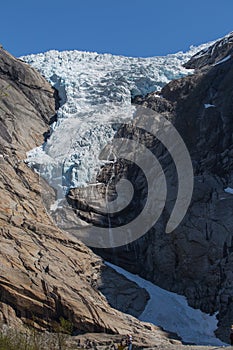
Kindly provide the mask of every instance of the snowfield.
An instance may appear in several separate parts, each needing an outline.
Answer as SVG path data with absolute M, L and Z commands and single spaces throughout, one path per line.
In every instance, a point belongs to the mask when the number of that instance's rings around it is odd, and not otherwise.
M 214 332 L 217 328 L 217 320 L 215 316 L 211 316 L 189 306 L 185 297 L 168 291 L 163 289 L 144 279 L 108 262 L 104 263 L 142 288 L 146 289 L 150 296 L 150 298 L 143 312 L 140 316 L 139 319 L 145 322 L 149 322 L 153 324 L 161 327 L 165 330 L 172 332 L 174 332 L 180 336 L 184 342 L 191 343 L 198 345 L 203 345 L 222 346 L 227 345 L 222 342 L 215 336 Z

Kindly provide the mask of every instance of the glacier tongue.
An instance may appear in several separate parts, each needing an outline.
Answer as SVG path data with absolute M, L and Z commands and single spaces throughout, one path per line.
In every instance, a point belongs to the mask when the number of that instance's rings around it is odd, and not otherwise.
M 45 144 L 38 148 L 28 152 L 28 163 L 38 170 L 40 166 L 40 171 L 53 187 L 57 189 L 59 194 L 57 199 L 61 199 L 70 187 L 84 186 L 90 182 L 94 182 L 97 171 L 101 163 L 98 158 L 101 150 L 114 136 L 115 132 L 113 123 L 127 122 L 133 116 L 134 108 L 131 104 L 131 98 L 137 95 L 144 95 L 150 92 L 159 90 L 169 81 L 191 73 L 181 65 L 195 53 L 209 44 L 196 48 L 192 48 L 186 53 L 181 52 L 163 57 L 141 58 L 134 58 L 76 51 L 66 51 L 62 52 L 54 51 L 21 57 L 25 61 L 41 72 L 59 92 L 61 100 L 61 106 L 58 111 L 58 121 L 51 126 L 51 135 Z

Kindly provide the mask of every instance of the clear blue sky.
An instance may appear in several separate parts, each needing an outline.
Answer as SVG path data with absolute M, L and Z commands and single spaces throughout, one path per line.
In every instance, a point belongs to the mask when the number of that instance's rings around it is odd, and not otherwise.
M 233 30 L 233 0 L 195 0 L 191 1 L 177 0 L 59 0 L 3 0 L 0 6 L 1 13 L 0 26 L 0 42 L 8 51 L 17 56 L 32 53 L 44 52 L 50 49 L 64 50 L 69 49 L 103 52 L 132 56 L 146 56 L 162 55 L 188 49 L 191 44 L 195 45 L 218 38 Z

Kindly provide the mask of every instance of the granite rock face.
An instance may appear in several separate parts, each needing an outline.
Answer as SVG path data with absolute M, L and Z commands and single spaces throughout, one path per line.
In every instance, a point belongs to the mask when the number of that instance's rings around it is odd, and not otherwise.
M 33 69 L 26 64 L 16 59 L 1 48 L 0 53 L 0 206 L 0 321 L 18 327 L 25 324 L 33 326 L 39 329 L 56 330 L 61 316 L 73 323 L 75 332 L 79 333 L 92 332 L 101 332 L 121 334 L 129 333 L 144 334 L 152 344 L 156 344 L 156 336 L 158 342 L 167 341 L 168 335 L 157 327 L 139 322 L 136 318 L 113 309 L 109 305 L 103 294 L 108 280 L 114 279 L 111 292 L 107 292 L 109 298 L 113 297 L 114 283 L 124 284 L 126 292 L 121 296 L 119 289 L 119 299 L 126 298 L 128 307 L 122 310 L 136 314 L 143 310 L 148 297 L 146 292 L 104 266 L 103 261 L 82 243 L 56 227 L 43 205 L 41 198 L 41 180 L 25 163 L 27 151 L 43 143 L 43 133 L 46 137 L 51 118 L 54 119 L 59 101 L 56 91 Z M 44 182 L 44 189 L 50 197 L 54 196 L 53 190 Z
M 190 207 L 181 224 L 170 234 L 165 234 L 165 226 L 175 201 L 177 190 L 177 178 L 175 166 L 166 151 L 150 134 L 142 133 L 131 127 L 123 125 L 115 137 L 128 137 L 141 142 L 156 155 L 163 167 L 166 177 L 168 188 L 168 196 L 165 209 L 160 219 L 152 229 L 143 237 L 129 245 L 113 249 L 94 250 L 99 254 L 117 264 L 152 281 L 162 287 L 187 296 L 190 305 L 209 313 L 218 313 L 219 323 L 217 335 L 225 341 L 229 341 L 229 328 L 233 321 L 233 195 L 223 190 L 233 186 L 233 59 L 232 53 L 233 43 L 232 34 L 210 47 L 207 51 L 195 55 L 185 66 L 196 70 L 194 74 L 178 80 L 174 80 L 163 88 L 160 93 L 152 93 L 144 97 L 136 97 L 133 102 L 154 110 L 169 119 L 175 126 L 185 142 L 191 156 L 194 172 L 194 190 Z M 124 162 L 118 162 L 115 167 L 116 171 L 115 180 L 123 175 L 133 183 L 138 185 L 138 191 L 133 200 L 134 209 L 143 204 L 147 194 L 145 180 L 142 173 L 131 164 Z M 82 206 L 82 192 L 76 198 L 76 207 L 82 220 L 87 220 L 96 224 L 96 220 L 102 225 L 106 219 L 90 207 L 87 209 Z M 98 181 L 107 184 L 112 178 L 112 166 L 107 165 L 98 176 Z M 121 223 L 127 222 L 133 213 L 133 209 L 128 208 L 125 218 Z M 71 199 L 75 197 L 75 189 L 69 195 Z M 114 226 L 118 219 L 113 217 L 112 223 Z

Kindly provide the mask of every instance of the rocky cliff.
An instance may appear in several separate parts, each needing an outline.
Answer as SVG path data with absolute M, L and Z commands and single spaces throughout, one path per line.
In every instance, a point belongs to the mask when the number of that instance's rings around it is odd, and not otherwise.
M 233 196 L 230 190 L 223 190 L 233 187 L 233 88 L 232 84 L 233 76 L 233 33 L 193 57 L 185 66 L 195 69 L 195 73 L 182 79 L 174 80 L 163 88 L 160 93 L 152 93 L 144 97 L 136 97 L 133 102 L 152 109 L 169 119 L 176 127 L 186 144 L 191 156 L 194 170 L 194 190 L 191 205 L 183 221 L 172 234 L 165 234 L 165 226 L 174 203 L 177 180 L 174 165 L 162 146 L 148 134 L 139 132 L 133 128 L 122 126 L 115 137 L 128 137 L 141 142 L 157 156 L 163 166 L 169 189 L 166 207 L 160 220 L 144 237 L 124 247 L 106 250 L 96 250 L 99 254 L 117 264 L 152 281 L 162 287 L 187 296 L 190 305 L 209 313 L 218 313 L 219 323 L 217 334 L 221 339 L 228 341 L 229 328 L 233 321 L 233 221 L 232 217 L 233 205 Z M 97 177 L 99 181 L 106 184 L 112 179 L 112 170 L 115 169 L 115 180 L 123 175 L 138 187 L 132 205 L 125 214 L 125 222 L 135 214 L 136 209 L 142 205 L 146 195 L 146 184 L 142 173 L 131 164 L 122 161 L 112 166 L 106 166 Z M 78 210 L 79 216 L 85 221 L 107 225 L 106 217 L 96 212 L 95 208 L 84 206 L 82 200 L 86 195 L 80 190 L 70 190 L 68 198 L 71 205 Z M 123 219 L 116 216 L 111 219 L 113 226 L 120 221 L 124 223 Z
M 1 48 L 0 55 L 0 214 L 0 321 L 16 327 L 26 324 L 41 330 L 56 330 L 60 316 L 72 322 L 76 334 L 88 332 L 104 332 L 114 334 L 124 334 L 128 332 L 133 332 L 136 339 L 143 336 L 146 344 L 158 344 L 162 342 L 168 342 L 168 335 L 157 327 L 139 322 L 136 318 L 122 313 L 110 307 L 106 299 L 99 289 L 104 293 L 107 288 L 107 295 L 110 302 L 114 307 L 117 285 L 124 285 L 124 291 L 123 295 L 118 289 L 118 305 L 122 310 L 136 315 L 143 310 L 148 297 L 147 293 L 112 270 L 104 265 L 101 259 L 79 241 L 71 237 L 54 226 L 42 203 L 38 175 L 25 164 L 26 151 L 43 143 L 43 135 L 46 137 L 50 121 L 56 119 L 56 109 L 59 104 L 59 100 L 57 94 L 40 74 L 26 64 L 12 56 Z M 43 186 L 49 195 L 54 196 L 53 191 L 44 181 Z M 134 290 L 133 294 L 126 290 Z

